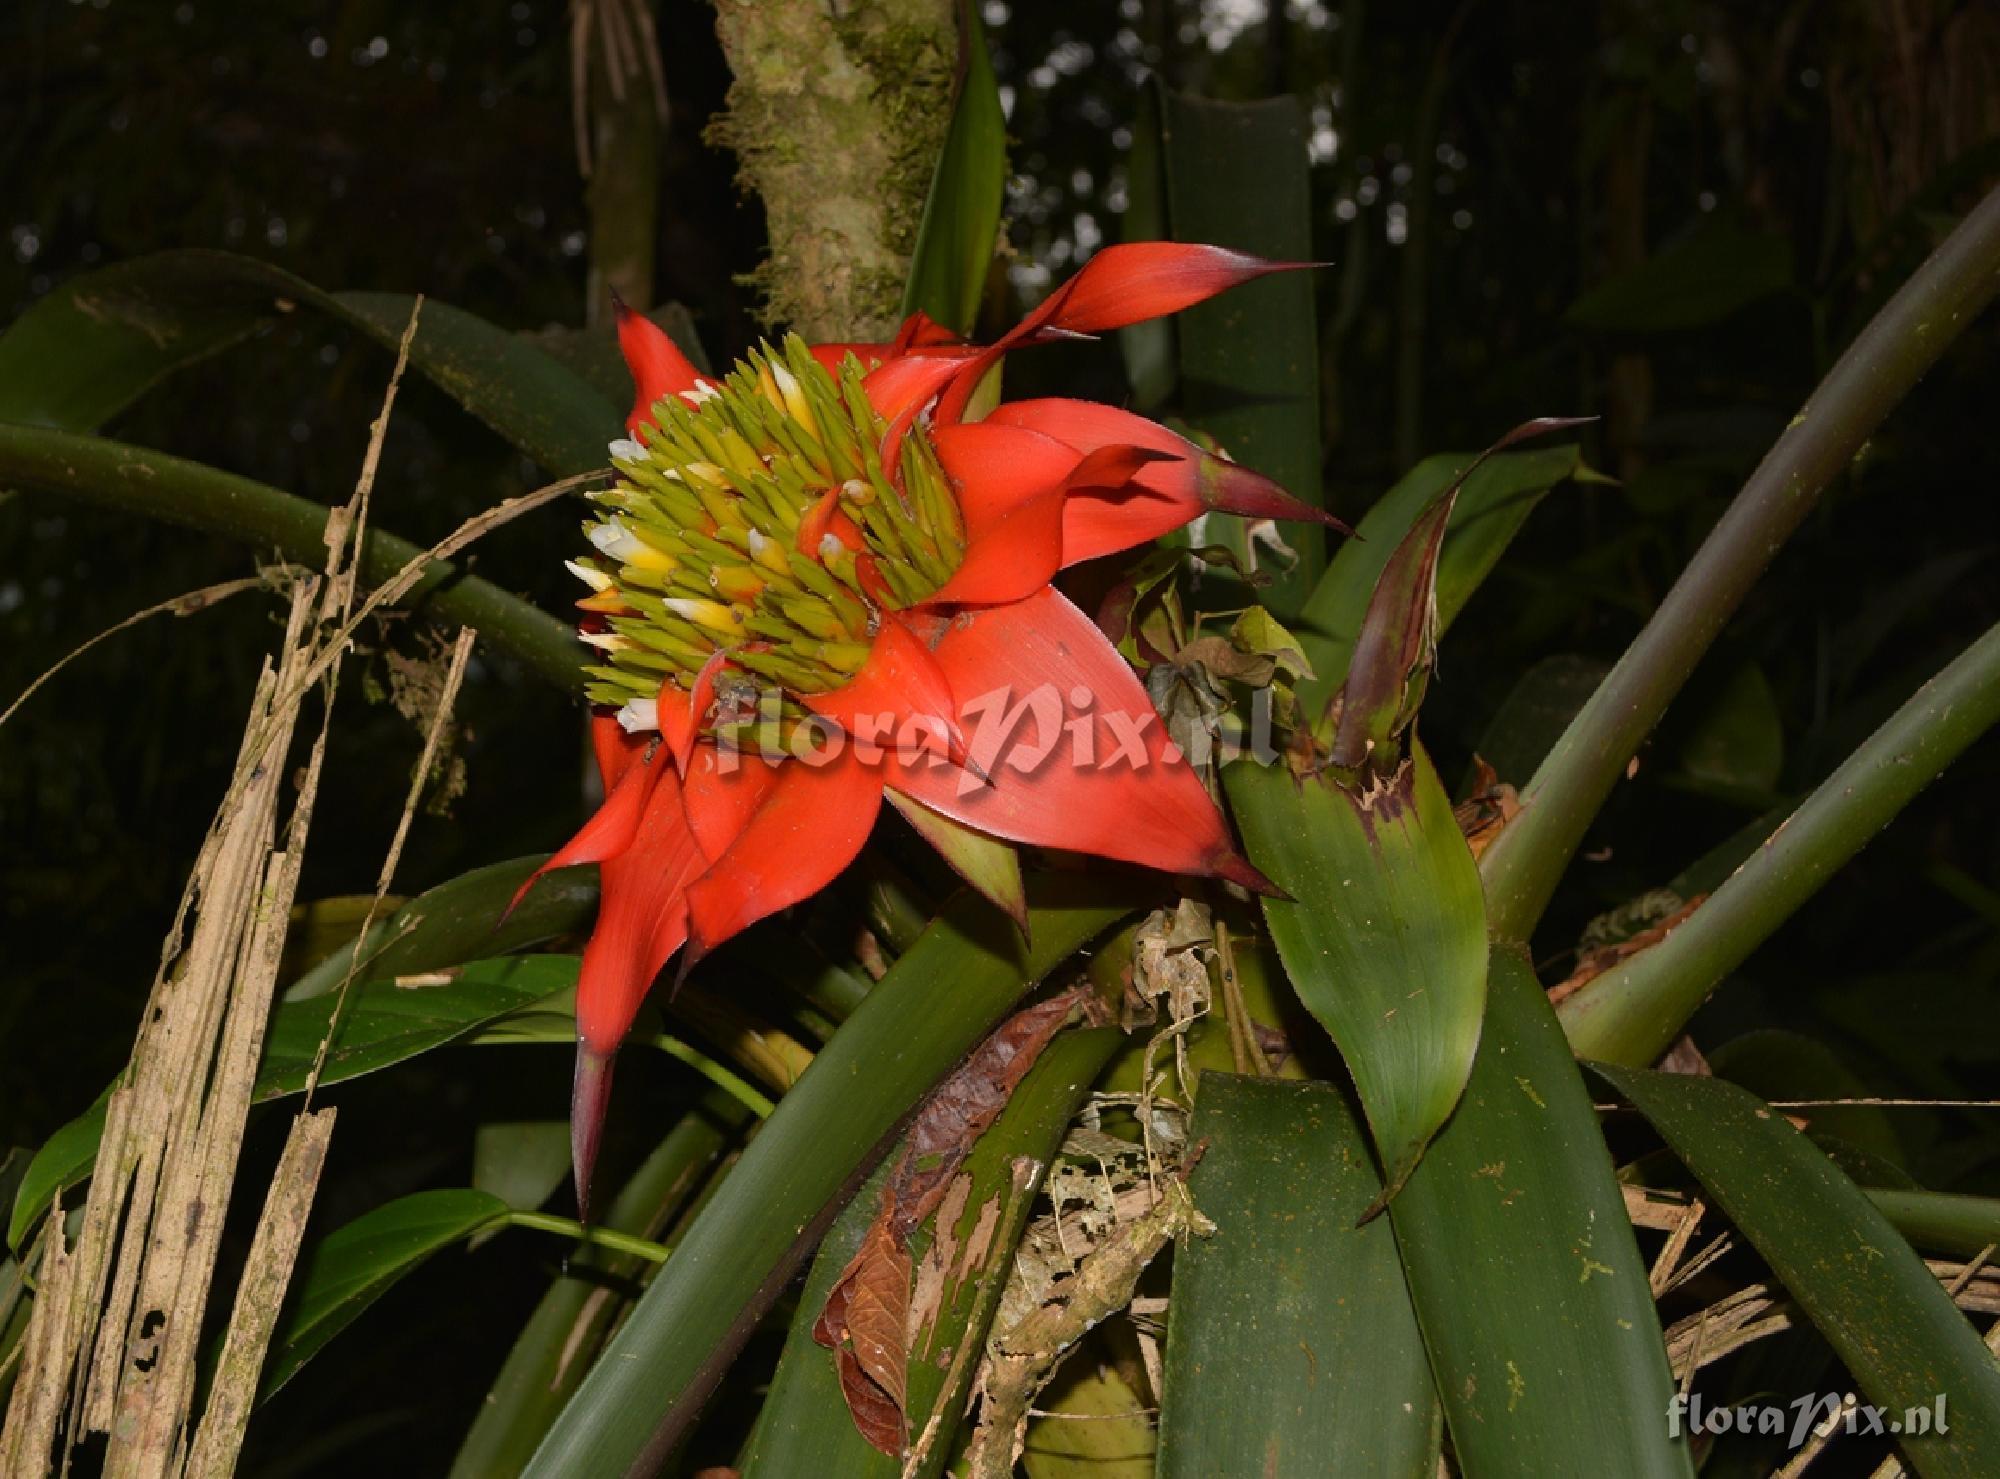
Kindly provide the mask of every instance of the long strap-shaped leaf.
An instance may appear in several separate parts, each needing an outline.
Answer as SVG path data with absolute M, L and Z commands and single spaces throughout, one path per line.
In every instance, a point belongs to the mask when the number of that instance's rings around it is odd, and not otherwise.
M 1381 1220 L 1355 1225 L 1382 1190 L 1362 1129 L 1342 1093 L 1328 1084 L 1283 1082 L 1212 1072 L 1203 1075 L 1191 1135 L 1207 1149 L 1192 1181 L 1197 1207 L 1217 1225 L 1212 1236 L 1187 1239 L 1175 1254 L 1157 1473 L 1165 1479 L 1264 1474 L 1361 1474 L 1433 1479 L 1441 1431 L 1438 1402 L 1390 1228 Z
M 1559 1013 L 1579 1056 L 1635 1065 L 1650 1063 L 1663 1053 L 1714 988 L 1969 745 L 2000 721 L 2000 625 L 1991 629 L 1923 687 L 1808 797 L 1698 910 L 1661 941 L 1589 983 L 1564 1001 Z
M 656 1462 L 691 1421 L 745 1337 L 805 1250 L 801 1240 L 901 1118 L 1001 1017 L 1026 988 L 1131 907 L 1117 888 L 1069 874 L 1029 883 L 1033 947 L 1023 946 L 1012 924 L 980 899 L 962 895 L 873 989 L 780 1104 L 557 1421 L 526 1471 L 532 1475 L 615 1474 Z
M 1666 1418 L 1674 1387 L 1647 1277 L 1582 1076 L 1529 965 L 1508 951 L 1492 956 L 1485 1030 L 1464 1101 L 1388 1208 L 1461 1470 L 1468 1479 L 1557 1475 L 1686 1476 L 1692 1472 L 1685 1442 L 1670 1437 Z
M 94 431 L 169 374 L 237 343 L 278 319 L 307 307 L 356 329 L 394 352 L 414 302 L 403 294 L 331 293 L 268 263 L 219 251 L 185 250 L 151 255 L 71 278 L 36 303 L 0 336 L 0 420 L 74 431 Z M 426 301 L 410 352 L 412 366 L 552 474 L 566 477 L 606 464 L 606 441 L 620 434 L 620 408 L 535 344 L 450 305 Z
M 1719 1079 L 1671 1075 L 1608 1065 L 1592 1067 L 1647 1118 L 1742 1234 L 1751 1242 L 1840 1357 L 1869 1401 L 1899 1418 L 1910 1409 L 1931 1409 L 1942 1394 L 1948 1434 L 1911 1437 L 1903 1444 L 1910 1461 L 1924 1475 L 1968 1479 L 2000 1473 L 2000 1367 L 1930 1270 L 1871 1202 L 1805 1135 L 1747 1091 Z
M 864 1192 L 840 1215 L 815 1260 L 777 1370 L 740 1468 L 744 1479 L 784 1479 L 807 1473 L 818 1479 L 887 1479 L 940 1473 L 954 1449 L 954 1439 L 990 1322 L 1034 1198 L 1075 1111 L 1102 1068 L 1124 1039 L 1112 1028 L 1069 1031 L 1053 1041 L 1010 1097 L 1007 1107 L 976 1145 L 963 1170 L 972 1186 L 947 1247 L 958 1250 L 935 1317 L 921 1328 L 909 1366 L 907 1407 L 913 1456 L 908 1463 L 885 1456 L 863 1439 L 843 1402 L 833 1356 L 811 1334 L 836 1280 L 859 1247 L 878 1208 L 878 1197 Z M 982 1248 L 980 1264 L 969 1266 L 974 1242 Z

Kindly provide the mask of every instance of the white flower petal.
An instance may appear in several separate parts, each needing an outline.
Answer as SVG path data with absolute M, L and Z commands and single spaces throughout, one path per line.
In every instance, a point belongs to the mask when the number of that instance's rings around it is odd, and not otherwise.
M 647 448 L 638 440 L 630 438 L 619 438 L 611 441 L 608 447 L 609 455 L 614 462 L 644 462 L 650 460 L 650 454 Z
M 628 733 L 656 731 L 658 727 L 657 699 L 631 699 L 619 710 L 616 717 L 622 728 Z

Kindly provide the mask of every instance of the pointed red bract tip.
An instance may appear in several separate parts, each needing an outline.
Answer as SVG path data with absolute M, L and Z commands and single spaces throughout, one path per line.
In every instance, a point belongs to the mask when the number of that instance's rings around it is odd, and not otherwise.
M 1240 854 L 1232 850 L 1211 861 L 1209 871 L 1212 876 L 1237 884 L 1255 893 L 1285 902 L 1291 902 L 1294 896 L 1272 881 Z
M 653 405 L 665 396 L 693 389 L 699 380 L 696 368 L 661 327 L 614 297 L 614 313 L 620 346 L 635 385 L 635 402 L 627 420 L 627 429 L 636 433 L 640 427 L 651 423 Z
M 596 1050 L 579 1040 L 572 1093 L 571 1128 L 573 1172 L 579 1219 L 587 1224 L 590 1220 L 590 1194 L 593 1175 L 611 1092 L 615 1053 Z

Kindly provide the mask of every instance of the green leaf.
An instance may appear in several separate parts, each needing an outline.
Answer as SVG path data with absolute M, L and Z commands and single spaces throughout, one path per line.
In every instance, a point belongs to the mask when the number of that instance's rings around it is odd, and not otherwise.
M 1441 454 L 1424 460 L 1376 502 L 1356 530 L 1359 537 L 1343 543 L 1290 627 L 1299 639 L 1316 677 L 1299 685 L 1299 696 L 1308 713 L 1317 713 L 1344 683 L 1353 646 L 1374 589 L 1394 550 L 1427 506 L 1477 454 Z M 1492 456 L 1466 478 L 1451 513 L 1436 579 L 1438 631 L 1447 629 L 1543 496 L 1559 483 L 1584 471 L 1579 448 L 1568 446 Z
M 1307 503 L 1322 504 L 1317 343 L 1313 272 L 1275 273 L 1176 316 L 1181 396 L 1187 418 L 1236 460 L 1264 474 Z M 1171 239 L 1226 246 L 1280 261 L 1307 262 L 1313 258 L 1305 114 L 1297 99 L 1287 96 L 1256 102 L 1221 102 L 1167 93 L 1163 99 L 1163 161 Z M 1297 560 L 1260 548 L 1257 569 L 1274 577 L 1256 598 L 1283 619 L 1296 613 L 1326 566 L 1324 533 L 1312 525 L 1282 525 L 1278 532 Z M 1214 520 L 1210 533 L 1245 555 L 1247 534 L 1238 520 Z
M 977 5 L 961 0 L 958 9 L 962 40 L 957 102 L 926 201 L 902 302 L 904 315 L 920 310 L 958 334 L 969 335 L 975 325 L 997 239 L 1006 174 L 1006 124 Z
M 634 1255 L 586 1243 L 569 1253 L 500 1367 L 454 1461 L 451 1479 L 486 1479 L 519 1472 L 582 1377 L 615 1321 L 629 1308 L 639 1282 L 655 1267 Z M 712 1090 L 676 1124 L 613 1199 L 603 1226 L 636 1236 L 656 1237 L 690 1200 L 730 1141 L 750 1119 L 749 1112 L 726 1095 Z
M 1047 1415 L 1029 1424 L 1020 1461 L 1029 1479 L 1148 1479 L 1155 1474 L 1160 1448 L 1157 1431 L 1145 1413 L 1144 1399 L 1132 1388 L 1120 1367 L 1096 1363 L 1088 1349 L 1071 1359 L 1037 1400 L 1037 1410 Z
M 1774 693 L 1761 667 L 1751 662 L 1735 670 L 1697 720 L 1681 745 L 1680 764 L 1689 777 L 1715 787 L 1767 798 L 1776 787 L 1782 774 L 1784 751 L 1783 727 Z
M 953 1283 L 933 1328 L 916 1343 L 919 1354 L 980 1350 L 1037 1192 L 1077 1109 L 1123 1038 L 1109 1028 L 1065 1031 L 1054 1039 L 1015 1089 L 1001 1115 L 976 1143 L 963 1169 L 972 1186 L 953 1234 L 958 1248 L 966 1248 L 983 1216 L 995 1218 L 986 1267 L 991 1277 Z M 743 1479 L 783 1479 L 809 1473 L 816 1479 L 896 1479 L 906 1470 L 862 1439 L 843 1402 L 832 1353 L 814 1341 L 811 1331 L 833 1286 L 859 1247 L 880 1205 L 874 1180 L 839 1215 L 814 1260 L 771 1387 L 740 1465 Z M 921 1464 L 910 1469 L 911 1479 L 939 1474 L 949 1456 L 977 1359 L 951 1371 L 952 1363 L 918 1358 L 909 1363 L 907 1406 L 913 1443 L 921 1439 L 933 1412 L 945 1414 Z M 1036 1169 L 1028 1185 L 1017 1185 L 1014 1168 L 1021 1156 Z M 919 1258 L 933 1240 L 928 1232 L 917 1249 Z
M 457 969 L 450 982 L 407 989 L 388 981 L 372 981 L 351 987 L 338 1038 L 328 1050 L 321 1083 L 330 1085 L 387 1067 L 459 1038 L 484 1025 L 574 987 L 578 958 L 550 955 L 475 961 Z M 9 1245 L 16 1248 L 59 1191 L 82 1180 L 92 1169 L 103 1129 L 108 1088 L 90 1109 L 51 1136 L 32 1161 L 15 1200 L 9 1230 Z M 300 1092 L 327 1031 L 336 998 L 325 996 L 281 1005 L 271 1019 L 252 1102 L 263 1102 Z
M 1920 1190 L 1871 1186 L 1863 1189 L 1866 1196 L 1904 1237 L 1916 1246 L 1970 1260 L 2000 1242 L 2000 1199 Z
M 1473 860 L 1427 754 L 1415 744 L 1411 758 L 1394 773 L 1353 794 L 1328 775 L 1297 781 L 1286 767 L 1235 763 L 1225 773 L 1225 783 L 1252 863 L 1294 895 L 1294 901 L 1265 899 L 1263 910 L 1293 988 L 1332 1036 L 1352 1074 L 1393 1195 L 1457 1102 L 1473 1063 L 1485 996 L 1486 944 L 1482 896 Z
M 1647 1277 L 1588 1093 L 1538 982 L 1522 959 L 1498 950 L 1492 957 L 1485 1031 L 1464 1102 L 1388 1209 L 1462 1473 L 1476 1477 L 1614 1473 L 1623 1479 L 1692 1474 L 1686 1444 L 1669 1436 L 1665 1416 L 1675 1390 Z
M 1476 753 L 1493 767 L 1501 782 L 1524 785 L 1609 669 L 1607 663 L 1573 654 L 1558 654 L 1534 663 L 1518 681 L 1481 733 Z
M 1013 845 L 966 826 L 893 789 L 885 789 L 885 798 L 925 841 L 936 850 L 961 878 L 1023 928 L 1027 927 L 1027 904 L 1018 851 Z
M 513 1210 L 532 1211 L 540 1207 L 569 1175 L 572 1166 L 568 1120 L 495 1121 L 482 1124 L 474 1131 L 472 1187 L 497 1197 Z
M 371 933 L 370 941 L 359 947 L 362 963 L 356 981 L 381 980 L 439 970 L 471 958 L 500 956 L 585 928 L 593 916 L 599 895 L 597 870 L 587 867 L 558 869 L 544 876 L 510 913 L 509 905 L 520 887 L 548 857 L 544 853 L 472 869 L 407 901 Z M 352 963 L 357 946 L 350 943 L 302 974 L 284 994 L 286 1001 L 300 1000 L 337 989 Z
M 1576 328 L 1613 334 L 1653 334 L 1690 330 L 1713 324 L 1762 299 L 1787 291 L 1793 284 L 1791 248 L 1785 236 L 1750 230 L 1725 214 L 1705 216 L 1691 231 L 1638 265 L 1618 273 L 1585 293 L 1567 310 L 1566 320 Z
M 155 254 L 70 278 L 30 307 L 0 338 L 0 420 L 73 431 L 94 431 L 172 372 L 225 349 L 300 308 L 312 309 L 359 330 L 394 352 L 408 323 L 414 299 L 400 294 L 330 293 L 269 264 L 223 252 L 186 250 Z M 426 300 L 411 351 L 411 365 L 551 473 L 564 477 L 607 464 L 606 443 L 621 432 L 620 408 L 536 344 L 443 303 Z
M 1361 1128 L 1341 1091 L 1323 1083 L 1291 1083 L 1210 1072 L 1203 1076 L 1189 1138 L 1208 1147 L 1191 1183 L 1197 1206 L 1217 1224 L 1212 1236 L 1186 1239 L 1176 1251 L 1165 1359 L 1158 1474 L 1164 1479 L 1264 1473 L 1366 1474 L 1431 1479 L 1437 1467 L 1441 1415 L 1390 1227 L 1380 1219 L 1356 1226 L 1382 1190 Z
M 267 485 L 163 453 L 98 437 L 0 423 L 0 483 L 75 495 L 99 504 L 235 540 L 303 566 L 323 567 L 328 508 Z M 580 692 L 584 682 L 582 650 L 570 626 L 450 561 L 432 563 L 404 602 L 444 621 L 477 628 L 484 644 L 508 652 L 537 676 L 565 691 Z M 360 563 L 361 579 L 370 586 L 387 580 L 423 550 L 386 531 L 371 526 Z
M 262 1401 L 283 1387 L 300 1368 L 401 1278 L 442 1249 L 505 1221 L 509 1210 L 504 1202 L 486 1193 L 469 1189 L 428 1190 L 399 1198 L 330 1233 L 304 1255 L 293 1300 L 275 1332 L 260 1391 Z
M 1783 1116 L 1746 1091 L 1720 1080 L 1595 1064 L 1591 1068 L 1640 1111 L 1764 1260 L 1842 1360 L 1869 1402 L 1897 1413 L 1946 1399 L 1950 1434 L 1911 1437 L 1902 1444 L 1913 1466 L 1925 1476 L 1988 1476 L 2000 1471 L 2000 1367 L 1939 1281 L 1873 1203 Z
M 874 987 L 779 1104 L 548 1434 L 526 1472 L 543 1476 L 624 1471 L 648 1451 L 657 1431 L 671 1434 L 692 1420 L 742 1335 L 735 1327 L 746 1312 L 760 1309 L 760 1290 L 789 1270 L 803 1234 L 834 1204 L 856 1169 L 905 1113 L 1004 1015 L 1026 988 L 1132 907 L 1118 885 L 1070 874 L 1029 881 L 1033 947 L 1025 946 L 1012 923 L 973 895 L 962 895 Z

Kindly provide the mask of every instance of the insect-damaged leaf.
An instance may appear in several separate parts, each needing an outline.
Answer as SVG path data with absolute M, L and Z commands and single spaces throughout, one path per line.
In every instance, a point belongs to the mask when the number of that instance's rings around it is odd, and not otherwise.
M 1514 428 L 1471 462 L 1418 516 L 1391 556 L 1375 586 L 1357 638 L 1342 695 L 1330 763 L 1350 772 L 1373 760 L 1376 769 L 1386 771 L 1399 755 L 1392 745 L 1414 720 L 1434 665 L 1438 624 L 1437 576 L 1444 539 L 1458 493 L 1468 479 L 1488 458 L 1528 438 L 1582 424 L 1577 418 L 1537 418 Z
M 1385 1196 L 1393 1196 L 1457 1101 L 1471 1068 L 1484 1008 L 1487 952 L 1483 900 L 1475 864 L 1432 763 L 1421 745 L 1413 745 L 1411 756 L 1392 772 L 1351 791 L 1328 773 L 1296 779 L 1287 768 L 1239 762 L 1225 771 L 1225 782 L 1251 861 L 1285 884 L 1294 898 L 1262 901 L 1272 938 L 1300 1000 L 1329 1031 L 1352 1074 L 1384 1166 Z
M 834 1285 L 813 1328 L 814 1339 L 833 1350 L 843 1396 L 859 1433 L 875 1448 L 891 1456 L 901 1453 L 908 1432 L 905 1408 L 912 1265 L 906 1244 L 911 1234 L 936 1209 L 976 1140 L 998 1117 L 1016 1086 L 1076 1009 L 1092 1002 L 1088 987 L 1077 987 L 1016 1013 L 991 1034 L 956 1072 L 939 1084 L 914 1117 L 900 1157 L 881 1190 L 879 1210 L 860 1247 Z

